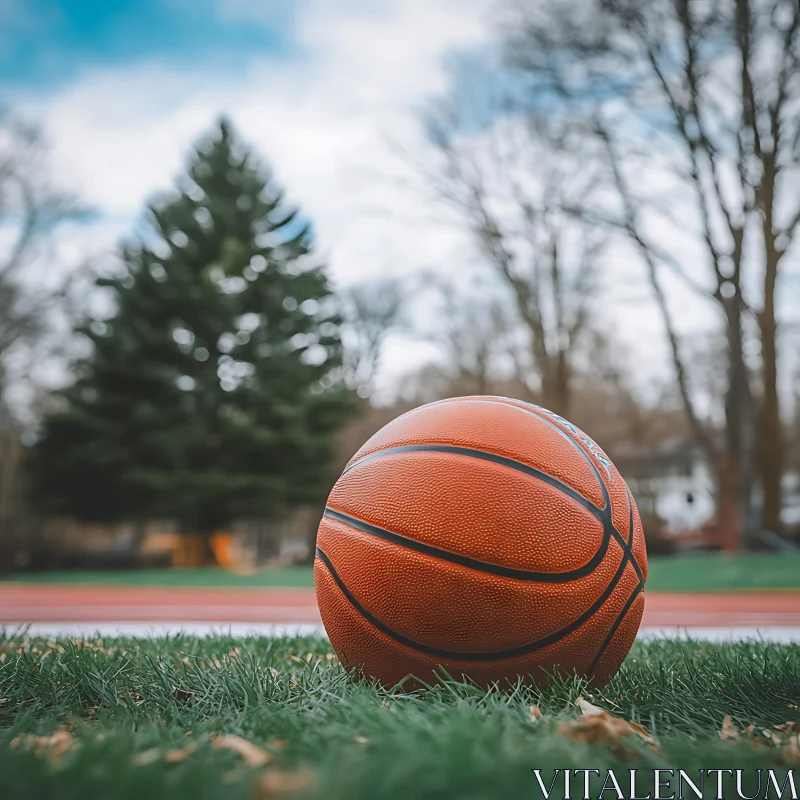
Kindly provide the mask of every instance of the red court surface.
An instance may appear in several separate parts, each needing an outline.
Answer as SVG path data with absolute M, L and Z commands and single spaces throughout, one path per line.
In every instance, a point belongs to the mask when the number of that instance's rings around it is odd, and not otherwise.
M 149 622 L 268 623 L 319 623 L 320 619 L 313 591 L 305 589 L 249 589 L 183 588 L 0 584 L 0 625 L 46 622 Z M 800 592 L 678 594 L 646 593 L 646 607 L 643 622 L 643 628 L 701 627 L 716 628 L 800 628 Z

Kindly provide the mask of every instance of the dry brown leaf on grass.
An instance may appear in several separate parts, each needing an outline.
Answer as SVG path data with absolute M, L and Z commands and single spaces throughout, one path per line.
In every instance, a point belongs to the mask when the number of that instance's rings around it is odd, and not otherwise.
M 241 757 L 249 766 L 258 767 L 264 766 L 271 761 L 273 757 L 269 752 L 240 736 L 233 734 L 216 735 L 213 739 L 213 746 L 217 748 L 232 750 L 241 756 Z
M 132 760 L 133 764 L 137 766 L 146 766 L 155 762 L 161 758 L 162 753 L 161 749 L 156 747 L 145 750 L 135 755 Z
M 766 729 L 762 729 L 760 733 L 767 741 L 774 745 L 778 746 L 782 743 L 784 738 L 783 736 L 772 731 Z
M 800 766 L 800 733 L 792 733 L 782 746 L 780 752 L 780 759 L 782 763 L 788 766 Z
M 19 735 L 9 743 L 12 748 L 22 747 L 28 749 L 35 749 L 38 755 L 46 755 L 48 759 L 54 762 L 58 760 L 73 746 L 74 742 L 68 727 L 62 727 L 50 736 L 38 736 L 30 734 Z
M 252 784 L 251 791 L 254 800 L 270 800 L 304 792 L 310 789 L 314 783 L 312 773 L 297 771 L 269 770 L 261 774 Z
M 161 748 L 155 747 L 141 752 L 134 756 L 132 760 L 136 766 L 146 766 L 161 760 L 168 764 L 175 764 L 183 762 L 195 751 L 197 747 L 195 743 L 190 743 L 184 747 L 171 749 L 164 752 Z
M 576 706 L 580 709 L 582 716 L 586 717 L 608 715 L 608 712 L 590 703 L 580 696 L 575 701 Z
M 531 722 L 535 722 L 543 718 L 543 715 L 539 707 L 534 705 L 529 706 L 529 711 Z
M 643 740 L 649 744 L 653 745 L 657 744 L 655 738 L 650 734 L 647 731 L 642 725 L 632 720 L 628 723 L 636 734 L 640 736 Z
M 196 743 L 190 743 L 182 748 L 169 749 L 166 754 L 164 759 L 166 763 L 171 764 L 181 763 L 189 757 L 196 749 Z
M 726 715 L 723 720 L 719 735 L 721 739 L 728 741 L 739 741 L 744 737 L 757 749 L 769 746 L 781 749 L 781 758 L 785 763 L 800 764 L 800 749 L 797 742 L 800 730 L 800 723 L 791 721 L 778 725 L 773 725 L 773 731 L 765 728 L 758 729 L 753 722 L 739 732 L 730 716 Z
M 183 689 L 179 687 L 173 687 L 173 693 L 174 697 L 180 702 L 186 702 L 194 697 L 198 696 L 198 692 Z
M 739 738 L 739 732 L 729 715 L 725 715 L 722 724 L 720 731 L 718 733 L 721 739 L 726 740 L 735 740 Z
M 71 642 L 76 649 L 93 651 L 103 653 L 101 654 L 109 655 L 110 651 L 100 645 L 84 639 L 72 639 Z M 97 641 L 102 643 L 102 639 Z M 126 651 L 122 650 L 123 655 Z
M 800 733 L 800 721 L 788 721 L 782 724 L 773 726 L 774 729 L 786 735 L 789 735 L 793 733 Z
M 74 742 L 68 727 L 63 727 L 55 732 L 53 735 L 46 739 L 45 745 L 49 750 L 49 755 L 51 759 L 58 759 L 73 746 Z
M 627 721 L 621 718 L 617 717 L 579 697 L 576 701 L 576 705 L 581 711 L 582 715 L 580 719 L 562 722 L 556 730 L 557 734 L 571 739 L 589 744 L 601 743 L 613 748 L 621 750 L 620 746 L 623 740 L 633 738 L 642 740 L 652 748 L 657 748 L 657 741 L 639 723 Z

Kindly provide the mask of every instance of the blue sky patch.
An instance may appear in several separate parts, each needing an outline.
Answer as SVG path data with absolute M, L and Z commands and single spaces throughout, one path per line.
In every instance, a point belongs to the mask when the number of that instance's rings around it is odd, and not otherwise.
M 294 2 L 260 4 L 274 10 L 265 22 L 248 19 L 244 14 L 222 13 L 220 0 L 0 0 L 0 81 L 6 85 L 46 87 L 60 85 L 85 68 L 100 65 L 118 65 L 152 57 L 178 65 L 210 64 L 231 70 L 244 69 L 255 54 L 279 56 L 291 54 Z

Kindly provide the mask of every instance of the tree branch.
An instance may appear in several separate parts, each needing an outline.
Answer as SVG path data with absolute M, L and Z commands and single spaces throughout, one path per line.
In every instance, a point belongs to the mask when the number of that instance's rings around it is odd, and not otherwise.
M 687 372 L 681 355 L 679 338 L 671 316 L 664 291 L 659 280 L 657 264 L 652 252 L 640 234 L 637 212 L 625 180 L 611 135 L 599 120 L 596 131 L 605 144 L 615 186 L 622 201 L 627 232 L 636 245 L 645 263 L 649 279 L 668 339 L 680 395 L 692 430 L 697 440 L 704 448 L 712 460 L 716 458 L 717 453 L 709 432 L 698 416 L 689 386 Z

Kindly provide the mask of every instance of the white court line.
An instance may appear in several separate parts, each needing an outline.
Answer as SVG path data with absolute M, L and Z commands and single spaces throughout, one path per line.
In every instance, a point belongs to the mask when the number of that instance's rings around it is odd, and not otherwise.
M 9 633 L 25 630 L 30 636 L 44 637 L 87 638 L 98 636 L 111 637 L 115 636 L 148 638 L 182 633 L 195 636 L 226 635 L 236 637 L 242 637 L 250 635 L 267 636 L 325 635 L 324 627 L 317 623 L 255 623 L 245 622 L 228 624 L 217 622 L 109 622 L 38 622 L 27 625 L 13 623 L 0 626 L 0 630 Z
M 737 626 L 731 627 L 667 626 L 641 628 L 637 634 L 637 638 L 644 641 L 663 638 L 697 640 L 715 642 L 752 640 L 784 644 L 800 643 L 800 627 L 792 626 L 750 627 Z
M 154 622 L 175 625 L 167 615 L 174 614 L 177 618 L 194 616 L 200 618 L 201 624 L 227 624 L 222 621 L 215 623 L 203 622 L 203 616 L 212 620 L 223 606 L 172 605 L 162 608 L 156 606 L 138 607 L 129 605 L 103 605 L 104 612 L 112 619 L 126 616 L 131 617 L 136 613 L 141 613 L 144 617 L 155 618 Z M 291 622 L 316 622 L 320 619 L 317 605 L 299 606 L 235 605 L 230 614 L 244 620 L 246 624 L 256 624 L 266 616 L 285 620 L 289 618 Z M 90 618 L 97 606 L 62 605 L 58 614 L 74 618 L 64 623 L 79 622 Z M 29 619 L 43 616 L 43 606 L 24 606 L 18 605 L 13 606 L 9 614 L 8 607 L 2 609 L 6 618 Z M 164 620 L 157 620 L 159 614 L 165 616 Z M 253 623 L 247 623 L 248 618 L 253 618 Z
M 214 622 L 38 622 L 27 626 L 12 624 L 0 626 L 0 630 L 9 633 L 26 629 L 29 635 L 52 638 L 57 637 L 87 638 L 97 636 L 154 637 L 183 633 L 196 636 L 225 635 L 243 637 L 248 635 L 263 636 L 325 635 L 323 625 L 313 623 L 254 623 L 246 622 L 226 624 Z M 800 627 L 680 627 L 641 628 L 637 637 L 643 641 L 667 638 L 693 639 L 713 642 L 755 640 L 787 644 L 800 642 Z

